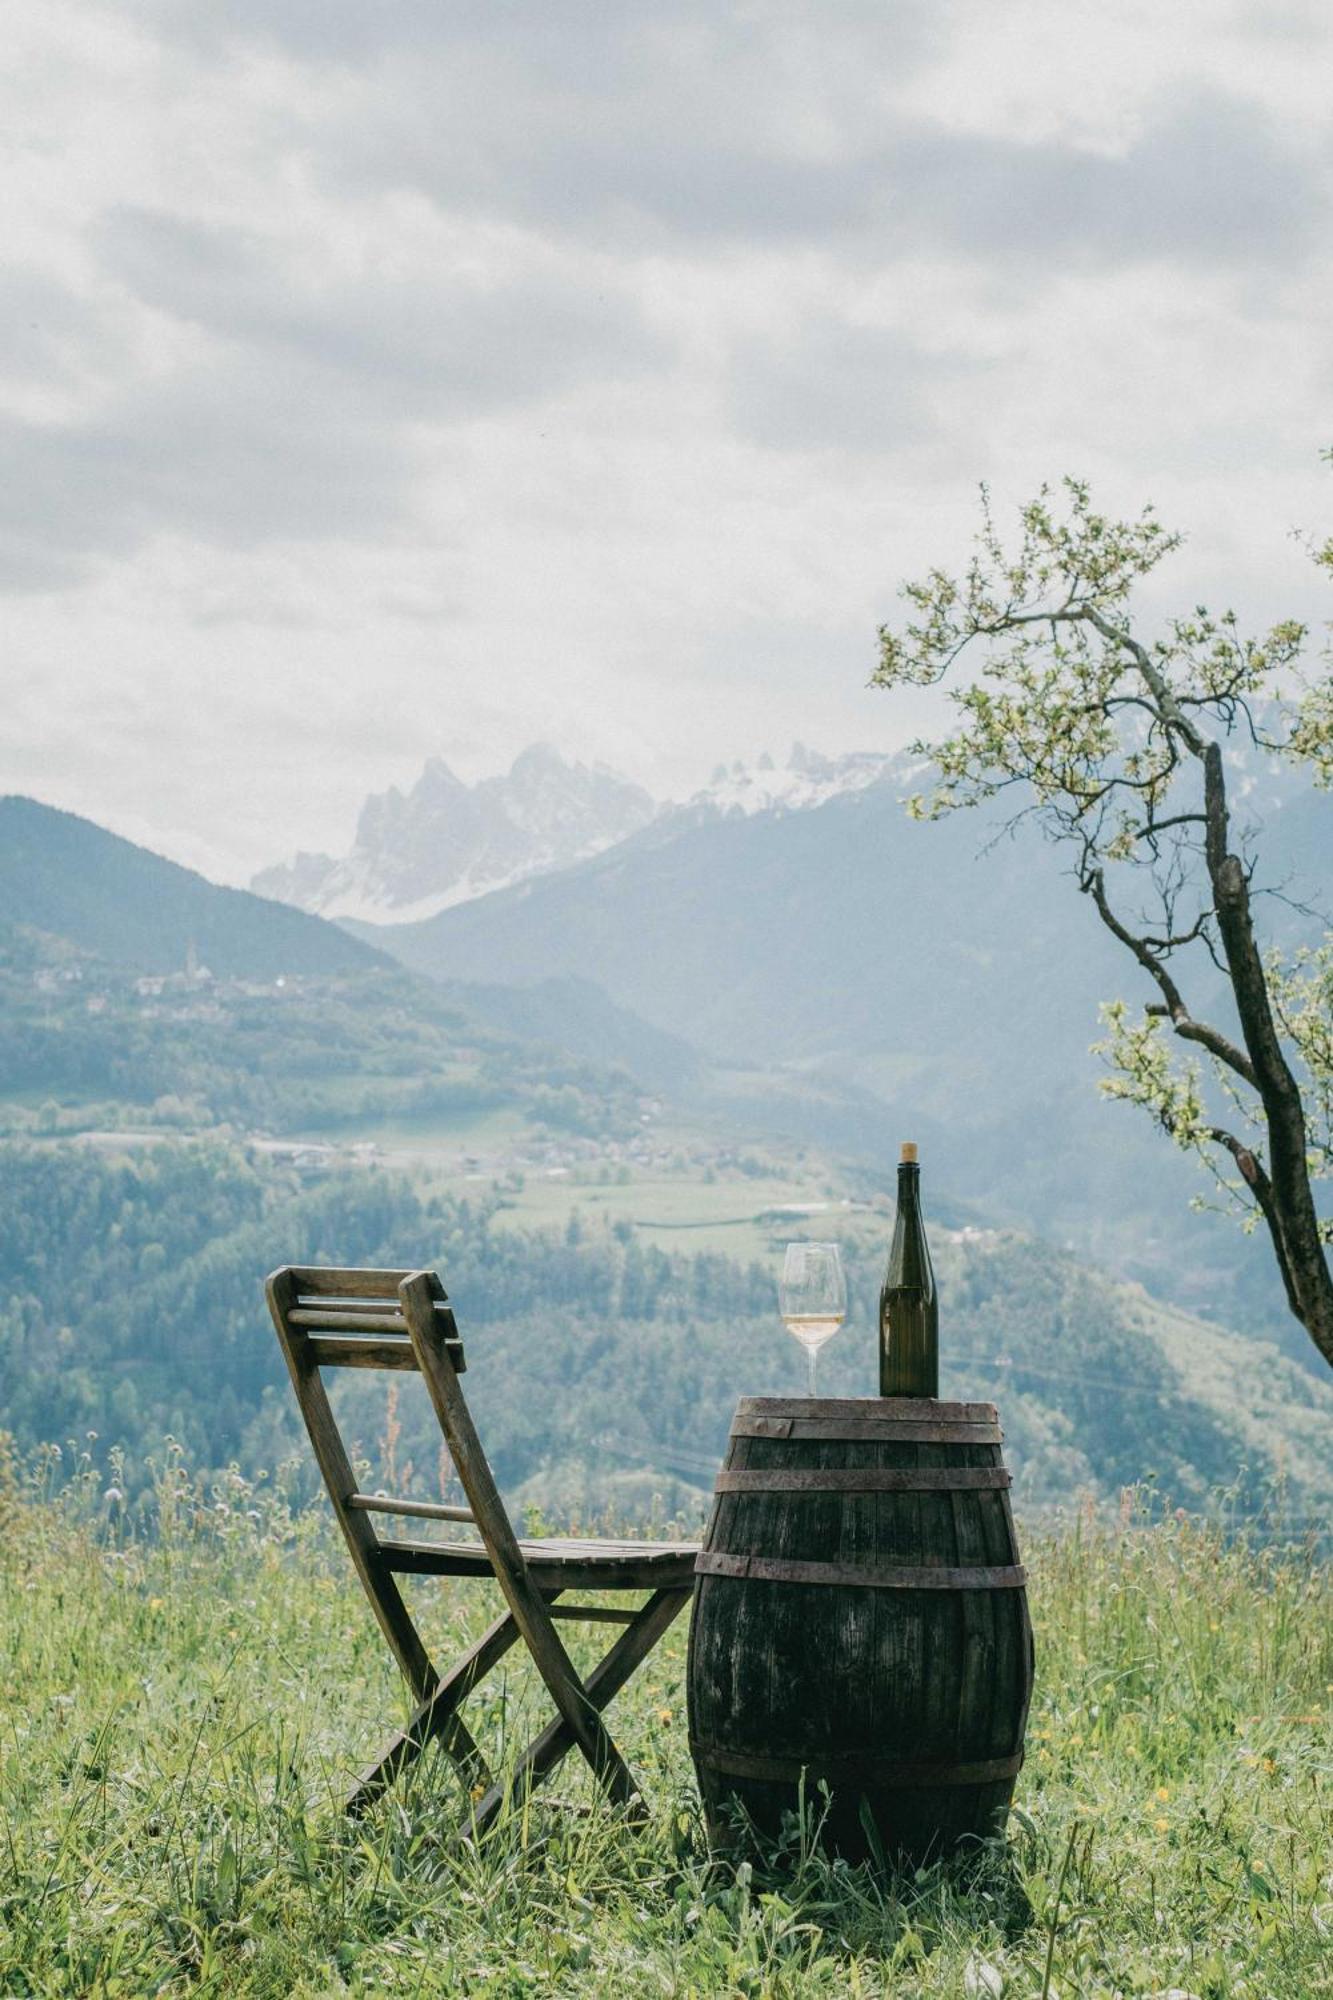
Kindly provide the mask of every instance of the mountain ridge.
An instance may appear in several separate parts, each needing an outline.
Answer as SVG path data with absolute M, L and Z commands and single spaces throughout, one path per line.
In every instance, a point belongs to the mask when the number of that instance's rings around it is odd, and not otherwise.
M 794 743 L 784 767 L 767 754 L 716 766 L 707 784 L 680 801 L 657 802 L 641 787 L 602 764 L 569 763 L 549 745 L 538 743 L 518 754 L 509 772 L 467 786 L 440 757 L 431 758 L 407 793 L 393 787 L 364 801 L 352 849 L 343 857 L 303 852 L 252 877 L 252 890 L 339 922 L 376 924 L 424 922 L 450 908 L 595 858 L 658 821 L 670 827 L 705 820 L 807 810 L 878 781 L 900 767 L 905 774 L 920 767 L 880 753 L 856 751 L 832 758 Z
M 256 874 L 253 890 L 333 920 L 420 921 L 458 903 L 591 856 L 647 823 L 658 809 L 648 792 L 601 764 L 568 763 L 548 744 L 533 744 L 516 757 L 509 772 L 468 785 L 439 757 L 429 759 L 416 783 L 405 793 L 394 787 L 365 799 L 351 850 L 344 858 L 305 853 Z
M 243 889 L 224 887 L 83 817 L 22 795 L 0 797 L 0 922 L 61 937 L 98 957 L 148 973 L 172 973 L 192 963 L 199 972 L 269 978 L 304 972 L 326 974 L 363 971 L 387 962 L 379 949 L 309 914 Z

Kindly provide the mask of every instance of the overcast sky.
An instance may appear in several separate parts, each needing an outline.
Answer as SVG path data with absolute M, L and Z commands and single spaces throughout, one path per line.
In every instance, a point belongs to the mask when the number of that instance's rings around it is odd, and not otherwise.
M 6 691 L 0 785 L 73 808 L 228 881 L 301 847 L 345 850 L 364 793 L 413 779 L 427 753 L 481 777 L 538 737 L 679 796 L 724 758 L 803 740 L 825 750 L 896 746 L 920 717 L 864 685 L 901 577 L 965 554 L 981 478 L 1009 508 L 1044 478 L 1077 471 L 1117 508 L 1152 498 L 1191 541 L 1164 579 L 1164 601 L 1232 600 L 1252 614 L 1327 611 L 1291 529 L 1333 526 L 1329 273 L 1333 34 L 1327 5 L 1213 0 L 811 0 L 748 5 L 665 0 L 11 0 L 5 11 L 1 551 Z

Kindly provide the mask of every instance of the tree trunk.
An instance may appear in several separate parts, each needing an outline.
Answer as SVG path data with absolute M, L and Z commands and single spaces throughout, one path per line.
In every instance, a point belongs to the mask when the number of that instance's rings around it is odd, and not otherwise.
M 1285 1058 L 1271 1008 L 1263 962 L 1254 937 L 1247 875 L 1239 858 L 1227 850 L 1228 816 L 1220 745 L 1210 742 L 1204 750 L 1206 857 L 1220 933 L 1247 1050 L 1252 1063 L 1268 1129 L 1271 1203 L 1263 1209 L 1293 1301 L 1293 1310 L 1329 1365 L 1333 1367 L 1333 1288 L 1309 1178 L 1306 1125 L 1299 1087 Z

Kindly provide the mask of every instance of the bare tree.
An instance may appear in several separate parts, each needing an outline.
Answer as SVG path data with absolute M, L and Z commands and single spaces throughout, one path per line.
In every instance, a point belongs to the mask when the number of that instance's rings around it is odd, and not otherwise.
M 1317 1212 L 1314 1183 L 1333 1169 L 1333 933 L 1287 957 L 1255 934 L 1255 855 L 1233 830 L 1224 747 L 1232 738 L 1256 755 L 1303 762 L 1319 786 L 1333 785 L 1333 681 L 1326 658 L 1309 674 L 1300 669 L 1308 632 L 1291 620 L 1256 639 L 1242 637 L 1235 614 L 1197 609 L 1149 641 L 1137 635 L 1128 610 L 1134 587 L 1180 545 L 1149 509 L 1129 522 L 1098 515 L 1084 483 L 1065 480 L 1060 501 L 1046 488 L 1023 512 L 1013 548 L 1002 545 L 986 490 L 972 562 L 961 577 L 937 569 L 901 590 L 909 610 L 901 629 L 881 628 L 876 686 L 941 683 L 965 654 L 977 669 L 949 687 L 958 727 L 939 741 L 915 744 L 939 773 L 935 792 L 908 802 L 916 817 L 933 818 L 1014 791 L 1016 819 L 1034 814 L 1049 835 L 1073 846 L 1075 879 L 1102 922 L 1152 982 L 1153 998 L 1138 1017 L 1120 1000 L 1104 1006 L 1108 1094 L 1143 1105 L 1176 1143 L 1200 1156 L 1251 1227 L 1266 1228 L 1290 1309 L 1333 1367 L 1333 1285 L 1326 1248 L 1333 1226 Z M 1184 982 L 1205 954 L 1226 977 L 1237 1027 L 1224 1027 L 1192 1010 Z M 1314 556 L 1333 572 L 1333 541 Z

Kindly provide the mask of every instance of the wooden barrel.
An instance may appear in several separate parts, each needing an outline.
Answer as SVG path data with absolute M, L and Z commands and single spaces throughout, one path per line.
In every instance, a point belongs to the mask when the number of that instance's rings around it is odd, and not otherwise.
M 763 1836 L 774 1837 L 802 1795 L 818 1814 L 822 1779 L 833 1796 L 821 1837 L 832 1850 L 857 1861 L 881 1853 L 920 1861 L 1002 1829 L 1022 1759 L 1033 1668 L 1031 1632 L 995 1406 L 920 1399 L 804 1400 L 744 1397 L 738 1406 L 697 1575 L 689 1643 L 688 1702 L 691 1745 L 710 1834 L 724 1848 L 744 1847 L 746 1820 Z

